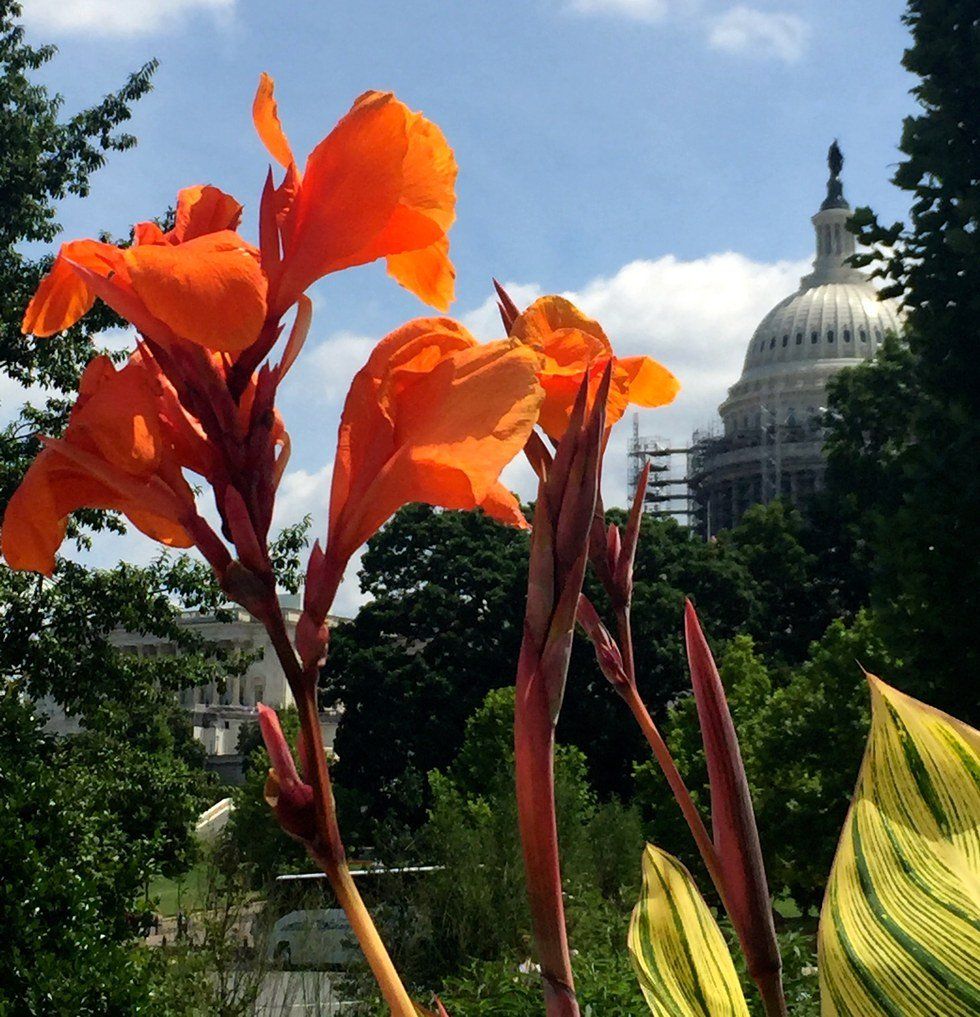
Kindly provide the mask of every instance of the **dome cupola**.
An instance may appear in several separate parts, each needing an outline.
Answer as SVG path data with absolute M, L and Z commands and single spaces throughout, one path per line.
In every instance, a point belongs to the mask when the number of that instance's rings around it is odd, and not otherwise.
M 790 416 L 800 419 L 811 417 L 822 406 L 827 379 L 841 368 L 871 358 L 886 333 L 896 330 L 900 322 L 894 302 L 882 300 L 866 275 L 848 262 L 855 252 L 855 237 L 846 227 L 853 210 L 845 198 L 840 175 L 844 158 L 835 140 L 828 153 L 829 176 L 826 196 L 812 220 L 815 232 L 815 254 L 812 271 L 801 279 L 799 289 L 776 305 L 762 320 L 750 340 L 741 376 L 719 409 L 727 433 L 754 426 L 762 407 L 778 419 Z
M 840 370 L 871 358 L 887 333 L 896 331 L 901 323 L 894 302 L 880 299 L 870 280 L 849 262 L 855 251 L 855 237 L 846 227 L 852 211 L 844 195 L 842 179 L 843 156 L 836 140 L 828 151 L 829 176 L 825 198 L 811 220 L 815 231 L 816 248 L 812 271 L 801 279 L 798 290 L 778 303 L 760 322 L 749 342 L 742 373 L 719 408 L 725 431 L 696 433 L 687 459 L 693 526 L 706 537 L 735 524 L 750 505 L 779 498 L 804 508 L 811 494 L 822 485 L 825 468 L 822 424 L 828 381 Z

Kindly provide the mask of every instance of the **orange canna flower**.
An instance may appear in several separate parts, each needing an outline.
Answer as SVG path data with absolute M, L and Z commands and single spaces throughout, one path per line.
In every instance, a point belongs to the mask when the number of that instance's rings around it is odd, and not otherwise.
M 491 516 L 512 525 L 526 526 L 516 498 L 498 481 L 501 470 L 522 449 L 536 421 L 542 393 L 536 378 L 536 357 L 518 344 L 507 340 L 480 345 L 460 324 L 441 317 L 412 320 L 380 341 L 351 384 L 340 423 L 330 502 L 328 542 L 325 554 L 314 551 L 307 588 L 310 613 L 319 624 L 351 555 L 402 505 L 415 501 L 455 509 L 483 508 Z
M 213 350 L 236 352 L 255 342 L 266 316 L 266 282 L 259 264 L 258 251 L 235 233 L 243 207 L 230 196 L 211 186 L 194 186 L 179 192 L 174 229 L 164 232 L 152 221 L 135 226 L 133 246 L 123 249 L 91 239 L 64 243 L 50 272 L 42 280 L 25 313 L 21 330 L 44 338 L 74 325 L 100 297 L 147 337 L 167 347 L 181 338 Z
M 534 376 L 535 359 L 511 341 L 479 344 L 465 328 L 450 319 L 415 319 L 381 340 L 351 384 L 341 420 L 331 493 L 328 553 L 345 562 L 401 505 L 417 501 L 459 510 L 485 506 L 493 516 L 511 524 L 525 525 L 516 498 L 497 481 L 502 468 L 522 449 L 536 418 L 542 394 Z
M 278 316 L 285 311 L 311 283 L 329 273 L 385 257 L 389 273 L 406 288 L 437 309 L 446 310 L 453 299 L 455 273 L 449 257 L 448 231 L 455 218 L 456 158 L 438 127 L 419 113 L 411 111 L 390 93 L 366 91 L 311 154 L 301 175 L 280 122 L 271 78 L 263 73 L 253 105 L 254 126 L 271 156 L 286 169 L 286 177 L 277 189 L 267 184 L 261 211 L 263 264 L 274 285 L 270 303 Z
M 559 296 L 546 296 L 539 299 L 518 316 L 509 334 L 536 352 L 539 359 L 539 378 L 545 393 L 538 424 L 553 440 L 559 440 L 566 430 L 575 398 L 587 373 L 592 384 L 597 387 L 606 364 L 611 358 L 613 367 L 606 413 L 606 434 L 623 415 L 629 403 L 645 407 L 654 407 L 671 403 L 679 390 L 679 382 L 665 367 L 646 356 L 615 358 L 610 342 L 598 322 L 586 316 L 571 302 Z
M 149 536 L 169 546 L 188 547 L 193 543 L 184 523 L 196 513 L 192 491 L 180 473 L 166 424 L 160 414 L 160 390 L 156 379 L 137 354 L 118 372 L 107 356 L 94 357 L 85 370 L 65 434 L 61 439 L 43 439 L 46 446 L 35 460 L 7 506 L 0 533 L 3 556 L 12 568 L 51 574 L 55 564 L 54 555 L 65 537 L 68 515 L 79 508 L 111 509 L 124 513 L 136 527 Z

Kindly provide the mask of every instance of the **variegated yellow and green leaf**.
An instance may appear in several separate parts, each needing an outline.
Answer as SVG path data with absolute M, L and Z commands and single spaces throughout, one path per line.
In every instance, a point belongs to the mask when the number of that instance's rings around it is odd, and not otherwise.
M 655 1017 L 748 1017 L 748 1009 L 728 947 L 713 915 L 699 893 L 688 870 L 672 856 L 648 843 L 643 858 L 643 885 L 640 899 L 633 912 L 628 937 L 630 953 L 646 1001 Z
M 827 1017 L 976 1017 L 980 1012 L 980 732 L 905 695 L 869 675 L 873 710 L 870 736 L 855 795 L 838 848 L 822 910 L 819 937 L 819 962 L 822 1013 Z

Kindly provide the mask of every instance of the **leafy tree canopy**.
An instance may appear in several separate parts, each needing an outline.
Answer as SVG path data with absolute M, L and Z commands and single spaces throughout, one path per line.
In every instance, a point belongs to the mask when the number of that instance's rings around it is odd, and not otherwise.
M 903 154 L 893 181 L 912 198 L 908 223 L 883 227 L 869 209 L 858 209 L 852 225 L 871 252 L 856 261 L 874 265 L 888 295 L 900 297 L 906 316 L 903 347 L 889 343 L 873 364 L 842 374 L 830 390 L 829 493 L 837 499 L 842 519 L 869 543 L 873 601 L 891 650 L 907 662 L 908 691 L 973 722 L 980 716 L 980 696 L 962 678 L 980 667 L 980 632 L 961 621 L 980 611 L 980 474 L 975 467 L 980 440 L 980 73 L 980 23 L 971 0 L 910 0 L 904 17 L 913 38 L 902 62 L 919 79 L 912 91 L 921 109 L 904 122 L 900 147 Z
M 0 0 L 0 91 L 5 99 L 0 107 L 0 291 L 4 294 L 0 310 L 0 370 L 21 382 L 73 392 L 79 371 L 91 356 L 91 337 L 119 321 L 104 309 L 96 311 L 56 341 L 40 343 L 20 334 L 22 313 L 51 257 L 36 259 L 23 250 L 27 242 L 51 243 L 59 232 L 55 203 L 69 195 L 84 197 L 89 192 L 91 176 L 103 165 L 108 152 L 127 150 L 136 144 L 135 137 L 118 129 L 131 118 L 133 104 L 149 91 L 156 62 L 151 60 L 130 76 L 121 88 L 91 107 L 63 117 L 64 100 L 34 81 L 34 74 L 57 54 L 54 46 L 31 47 L 25 42 L 23 26 L 18 22 L 22 5 L 16 0 Z
M 139 900 L 149 874 L 179 863 L 187 846 L 186 827 L 200 806 L 191 765 L 172 752 L 128 745 L 127 740 L 93 733 L 68 742 L 45 735 L 34 712 L 12 687 L 0 691 L 0 865 L 5 876 L 0 884 L 0 951 L 4 958 L 4 974 L 0 982 L 0 1015 L 156 1014 L 151 991 L 156 979 L 152 958 L 132 950 L 138 936 L 145 930 L 148 911 Z
M 0 1014 L 154 1013 L 151 958 L 134 948 L 145 927 L 141 894 L 150 876 L 179 872 L 190 860 L 192 820 L 214 797 L 188 719 L 175 703 L 175 690 L 186 683 L 221 682 L 244 663 L 205 647 L 177 625 L 175 606 L 215 608 L 220 598 L 204 569 L 188 558 L 162 558 L 145 570 L 126 565 L 96 572 L 62 560 L 52 580 L 0 568 L 0 866 L 3 870 Z M 115 92 L 91 108 L 65 116 L 63 100 L 36 82 L 36 72 L 56 54 L 53 46 L 31 47 L 25 42 L 18 3 L 0 0 L 0 337 L 0 371 L 17 382 L 40 386 L 48 395 L 43 407 L 26 407 L 0 434 L 0 509 L 39 449 L 37 433 L 58 433 L 64 423 L 80 371 L 94 352 L 93 339 L 117 321 L 102 309 L 63 335 L 39 342 L 19 334 L 24 307 L 50 259 L 34 257 L 29 244 L 48 244 L 58 235 L 57 202 L 69 194 L 83 197 L 107 153 L 131 148 L 135 139 L 119 130 L 148 89 L 155 63 L 148 63 Z M 172 641 L 180 654 L 149 658 L 120 654 L 109 637 L 119 627 Z M 57 740 L 44 732 L 37 705 L 46 710 L 58 702 L 79 724 L 81 733 Z M 71 525 L 74 537 L 84 546 L 86 530 L 123 527 L 108 514 L 80 513 Z
M 526 590 L 527 536 L 474 513 L 440 512 L 425 506 L 409 506 L 369 543 L 360 574 L 363 589 L 374 597 L 351 623 L 335 630 L 321 682 L 325 701 L 341 701 L 346 708 L 335 745 L 340 759 L 336 771 L 346 823 L 371 840 L 372 823 L 383 819 L 417 825 L 431 801 L 427 772 L 445 768 L 460 749 L 466 723 L 489 690 L 512 684 L 519 646 Z M 833 617 L 839 603 L 815 577 L 820 563 L 799 514 L 777 504 L 753 509 L 738 528 L 711 544 L 693 538 L 674 522 L 644 518 L 637 556 L 633 614 L 637 666 L 641 691 L 653 711 L 663 718 L 668 703 L 688 687 L 681 623 L 684 596 L 691 594 L 714 636 L 726 641 L 742 631 L 755 638 L 774 662 L 799 662 Z M 646 748 L 631 716 L 597 669 L 591 649 L 583 638 L 576 642 L 558 737 L 586 753 L 591 781 L 602 795 L 630 792 L 632 764 L 645 757 Z M 604 595 L 593 582 L 588 591 L 601 609 Z

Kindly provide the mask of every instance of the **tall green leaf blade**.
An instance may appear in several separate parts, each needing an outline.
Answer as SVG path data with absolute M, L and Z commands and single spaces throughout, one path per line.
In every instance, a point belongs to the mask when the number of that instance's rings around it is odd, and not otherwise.
M 748 1009 L 729 950 L 715 919 L 698 891 L 688 870 L 672 856 L 648 843 L 643 858 L 643 885 L 640 899 L 633 911 L 628 937 L 630 954 L 646 1001 L 655 1017 L 748 1017 Z
M 821 913 L 819 952 L 822 1011 L 825 1017 L 976 1017 L 980 1012 L 980 732 L 893 689 L 870 675 L 873 714 L 870 736 L 855 795 L 842 835 Z

